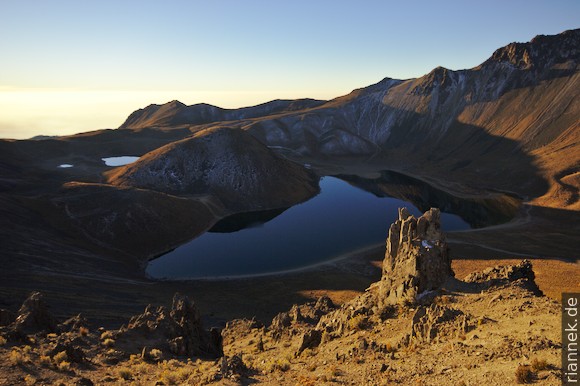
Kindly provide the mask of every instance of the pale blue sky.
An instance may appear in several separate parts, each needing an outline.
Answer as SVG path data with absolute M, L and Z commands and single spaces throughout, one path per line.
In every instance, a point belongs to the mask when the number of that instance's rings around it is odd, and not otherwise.
M 553 34 L 580 26 L 580 0 L 533 1 L 315 1 L 134 1 L 57 1 L 0 0 L 0 137 L 20 138 L 39 133 L 55 134 L 118 126 L 131 111 L 144 105 L 178 99 L 188 104 L 204 101 L 226 107 L 239 107 L 278 98 L 314 97 L 328 99 L 378 81 L 384 77 L 405 78 L 421 76 L 439 65 L 453 69 L 471 68 L 482 62 L 497 48 L 513 41 L 527 41 L 538 34 Z M 29 110 L 26 117 L 16 115 Z

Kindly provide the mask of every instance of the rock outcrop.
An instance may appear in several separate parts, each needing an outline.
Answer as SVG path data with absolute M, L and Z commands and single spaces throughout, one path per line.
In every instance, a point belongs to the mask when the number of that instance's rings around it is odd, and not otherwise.
M 302 337 L 300 345 L 296 355 L 299 356 L 304 350 L 314 348 L 319 346 L 321 342 L 322 338 L 322 331 L 317 329 L 313 329 L 306 332 Z
M 215 329 L 206 331 L 203 327 L 199 312 L 194 302 L 189 300 L 186 296 L 175 293 L 170 311 L 162 306 L 155 308 L 150 305 L 146 308 L 143 314 L 135 316 L 130 320 L 127 326 L 122 328 L 115 334 L 115 339 L 122 344 L 130 345 L 134 342 L 141 342 L 140 350 L 145 345 L 162 350 L 174 355 L 182 356 L 215 358 L 223 355 L 221 333 Z
M 470 317 L 458 309 L 432 304 L 427 307 L 420 307 L 413 316 L 411 330 L 411 338 L 419 342 L 428 343 L 445 338 L 456 337 L 467 332 L 470 328 L 469 321 Z
M 13 332 L 19 335 L 33 334 L 39 332 L 53 332 L 57 330 L 57 321 L 53 315 L 49 312 L 48 307 L 41 292 L 33 292 L 24 302 L 18 311 L 16 319 L 9 327 Z
M 524 260 L 516 265 L 498 266 L 492 267 L 480 272 L 473 273 L 464 278 L 464 282 L 479 284 L 479 287 L 486 288 L 495 287 L 514 283 L 530 291 L 535 295 L 540 296 L 542 292 L 535 282 L 535 274 L 530 260 Z
M 386 252 L 383 264 L 383 275 L 378 285 L 379 289 L 378 293 L 380 304 L 395 304 L 401 302 L 414 303 L 420 295 L 426 292 L 438 289 L 453 273 L 447 251 L 448 247 L 441 229 L 439 209 L 433 208 L 426 212 L 418 219 L 411 215 L 406 208 L 400 208 L 399 213 L 399 218 L 391 225 L 386 243 Z
M 317 328 L 341 334 L 348 330 L 358 329 L 368 324 L 370 319 L 382 319 L 390 317 L 395 313 L 394 308 L 399 305 L 407 305 L 425 301 L 430 295 L 434 295 L 439 288 L 449 279 L 453 276 L 445 235 L 441 230 L 439 209 L 432 208 L 418 218 L 411 215 L 406 208 L 400 208 L 399 213 L 399 218 L 391 225 L 386 243 L 386 250 L 381 281 L 370 286 L 365 294 L 344 305 L 339 309 L 321 317 Z
M 337 308 L 328 296 L 322 296 L 315 302 L 311 302 L 301 305 L 293 305 L 291 309 L 287 312 L 282 312 L 278 314 L 273 318 L 269 328 L 274 331 L 280 333 L 289 327 L 304 322 L 308 324 L 316 324 L 322 317 Z

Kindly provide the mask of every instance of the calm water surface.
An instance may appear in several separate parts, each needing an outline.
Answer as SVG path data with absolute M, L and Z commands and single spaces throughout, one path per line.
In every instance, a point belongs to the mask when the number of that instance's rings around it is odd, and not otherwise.
M 416 216 L 421 214 L 419 210 L 407 202 L 389 197 L 378 197 L 368 192 L 352 186 L 342 180 L 332 177 L 324 177 L 320 182 L 321 193 L 308 201 L 290 208 L 268 222 L 227 233 L 208 232 L 149 263 L 146 273 L 155 278 L 183 279 L 209 277 L 224 277 L 244 275 L 261 274 L 294 269 L 322 262 L 359 249 L 385 242 L 390 224 L 397 218 L 399 207 L 405 206 Z M 442 213 L 443 228 L 448 231 L 466 229 L 470 226 L 457 215 Z
M 105 163 L 108 166 L 121 166 L 132 163 L 138 160 L 141 157 L 135 156 L 118 156 L 116 157 L 110 157 L 102 158 L 102 159 Z

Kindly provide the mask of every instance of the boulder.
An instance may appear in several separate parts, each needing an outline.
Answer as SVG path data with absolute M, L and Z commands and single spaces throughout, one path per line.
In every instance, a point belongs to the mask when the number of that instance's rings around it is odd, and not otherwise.
M 10 329 L 19 334 L 31 334 L 41 332 L 53 332 L 57 330 L 57 321 L 49 311 L 42 294 L 39 292 L 34 292 L 24 301 L 17 314 L 16 320 L 10 325 Z
M 299 349 L 296 354 L 298 356 L 305 350 L 309 348 L 315 348 L 319 346 L 322 340 L 322 331 L 318 329 L 312 329 L 304 333 Z
M 250 370 L 244 362 L 241 354 L 237 354 L 230 357 L 226 356 L 222 357 L 220 367 L 220 374 L 221 378 L 231 378 L 242 377 L 246 376 L 252 372 Z
M 275 330 L 281 330 L 285 328 L 290 327 L 292 323 L 292 319 L 288 312 L 282 312 L 278 314 L 273 318 L 273 319 L 270 326 L 270 329 Z

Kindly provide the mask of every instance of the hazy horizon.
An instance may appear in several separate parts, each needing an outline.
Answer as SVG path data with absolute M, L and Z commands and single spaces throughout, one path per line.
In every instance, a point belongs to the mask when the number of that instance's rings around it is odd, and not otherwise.
M 70 90 L 49 90 L 20 90 L 0 91 L 0 138 L 11 139 L 25 139 L 40 135 L 69 135 L 93 130 L 118 128 L 133 111 L 154 104 L 162 104 L 174 100 L 178 100 L 188 105 L 199 103 L 207 103 L 223 108 L 237 108 L 255 105 L 277 99 L 297 99 L 302 98 L 329 99 L 340 95 L 327 96 L 322 93 L 313 92 L 309 95 L 303 95 L 297 92 L 289 92 L 277 94 L 270 92 L 216 92 L 202 91 L 196 92 L 174 91 Z
M 578 27 L 576 15 L 580 12 L 580 3 L 568 0 L 547 3 L 540 1 L 489 2 L 482 4 L 448 1 L 443 4 L 421 1 L 406 5 L 371 0 L 363 5 L 344 2 L 333 3 L 297 1 L 290 4 L 228 1 L 205 2 L 174 1 L 162 3 L 142 1 L 82 3 L 66 0 L 47 2 L 33 1 L 11 2 L 0 0 L 0 51 L 4 55 L 0 67 L 0 138 L 27 138 L 37 135 L 63 135 L 105 128 L 116 128 L 136 109 L 177 99 L 187 104 L 208 103 L 227 108 L 250 106 L 276 99 L 314 98 L 330 99 L 376 82 L 385 77 L 404 79 L 422 76 L 439 65 L 455 70 L 474 67 L 490 56 L 495 49 L 514 41 L 527 41 L 539 34 L 554 34 Z

